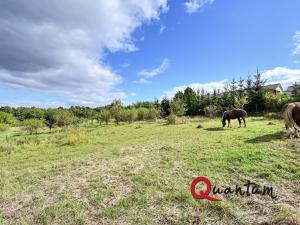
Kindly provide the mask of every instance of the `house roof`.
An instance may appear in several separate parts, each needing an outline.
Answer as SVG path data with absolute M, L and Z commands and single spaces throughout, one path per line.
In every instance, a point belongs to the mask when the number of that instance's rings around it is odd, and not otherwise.
M 289 92 L 293 92 L 294 88 L 294 86 L 289 86 L 286 91 Z
M 275 83 L 277 84 L 272 84 L 264 86 L 264 88 L 268 89 L 269 90 L 277 90 L 279 87 L 282 92 L 283 90 L 283 89 L 280 83 Z

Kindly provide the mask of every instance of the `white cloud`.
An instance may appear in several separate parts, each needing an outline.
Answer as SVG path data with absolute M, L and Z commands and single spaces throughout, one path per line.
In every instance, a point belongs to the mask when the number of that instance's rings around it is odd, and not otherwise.
M 199 9 L 208 4 L 211 4 L 215 1 L 213 0 L 188 0 L 188 1 L 184 3 L 185 9 L 187 13 L 191 14 L 196 12 L 200 10 Z
M 160 66 L 154 69 L 150 70 L 145 69 L 138 72 L 139 77 L 140 76 L 143 76 L 149 78 L 155 77 L 156 76 L 162 73 L 163 73 L 169 68 L 170 64 L 170 60 L 166 58 L 164 58 Z
M 141 78 L 133 82 L 135 83 L 144 84 L 149 84 L 153 82 L 144 78 Z
M 295 47 L 292 53 L 292 55 L 295 55 L 300 54 L 300 31 L 296 31 L 293 37 Z
M 127 68 L 131 65 L 128 63 L 122 63 L 124 64 L 120 64 L 120 67 L 125 68 Z
M 170 90 L 164 92 L 162 97 L 172 98 L 178 91 L 183 91 L 188 87 L 192 88 L 195 91 L 204 89 L 207 92 L 213 93 L 214 89 L 219 90 L 217 89 L 223 90 L 227 80 L 223 80 L 221 81 L 212 82 L 204 83 L 192 83 L 188 85 L 184 85 L 176 87 Z
M 294 84 L 296 82 L 300 82 L 300 69 L 292 69 L 285 67 L 277 67 L 272 69 L 264 71 L 262 74 L 263 79 L 267 79 L 267 83 L 281 83 L 281 84 L 285 90 L 287 87 L 287 86 Z
M 166 26 L 162 25 L 160 27 L 159 33 L 160 32 L 161 35 L 166 29 Z
M 79 104 L 88 105 L 105 104 L 115 98 L 124 98 L 128 95 L 116 87 L 123 81 L 122 77 L 107 64 L 104 57 L 106 51 L 133 51 L 137 49 L 133 42 L 132 33 L 143 24 L 159 18 L 160 13 L 164 12 L 168 9 L 166 0 L 132 0 L 128 1 L 118 0 L 101 1 L 95 0 L 78 1 L 68 0 L 61 1 L 57 0 L 48 1 L 30 0 L 25 1 L 11 0 L 0 6 L 0 85 L 6 87 L 23 88 L 48 91 L 64 96 L 69 104 Z

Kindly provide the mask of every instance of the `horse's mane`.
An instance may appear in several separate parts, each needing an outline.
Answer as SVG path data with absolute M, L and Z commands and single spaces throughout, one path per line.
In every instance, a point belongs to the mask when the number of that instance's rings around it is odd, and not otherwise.
M 283 112 L 283 117 L 285 121 L 285 123 L 288 128 L 292 128 L 292 126 L 295 130 L 300 131 L 300 128 L 295 121 L 293 117 L 292 112 L 296 105 L 293 103 L 289 103 L 291 104 L 288 104 L 285 108 Z

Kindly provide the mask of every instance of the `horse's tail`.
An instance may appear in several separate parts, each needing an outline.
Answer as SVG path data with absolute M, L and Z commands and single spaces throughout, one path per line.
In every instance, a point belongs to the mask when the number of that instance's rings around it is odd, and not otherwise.
M 294 108 L 295 108 L 295 104 L 293 103 L 288 104 L 285 108 L 283 113 L 283 117 L 285 122 L 286 128 L 293 128 L 297 131 L 300 131 L 300 127 L 297 124 L 293 118 L 293 117 L 292 113 Z

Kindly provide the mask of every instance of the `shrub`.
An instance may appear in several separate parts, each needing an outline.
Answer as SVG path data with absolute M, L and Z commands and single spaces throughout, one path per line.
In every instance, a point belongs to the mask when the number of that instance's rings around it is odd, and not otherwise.
M 171 113 L 167 118 L 167 124 L 170 125 L 175 125 L 176 123 L 176 118 L 177 118 L 175 114 Z
M 123 108 L 122 103 L 120 100 L 117 100 L 113 101 L 113 102 L 110 107 L 110 111 L 115 120 L 115 123 L 118 124 L 119 124 L 119 123 L 122 119 Z
M 288 95 L 284 94 L 278 94 L 276 95 L 272 93 L 267 92 L 265 95 L 266 105 L 266 109 L 269 111 L 281 111 L 281 110 L 285 104 L 292 100 L 291 99 Z
M 234 104 L 235 108 L 243 109 L 244 107 L 248 102 L 247 97 L 245 96 L 239 97 L 241 96 L 235 96 L 234 99 Z
M 142 121 L 146 119 L 147 109 L 142 107 L 141 107 L 137 109 L 137 120 Z
M 208 105 L 210 106 L 205 107 L 204 112 L 205 110 L 205 115 L 210 117 L 211 118 L 217 117 L 215 116 L 217 115 L 219 111 L 217 106 L 213 105 Z
M 36 119 L 27 119 L 22 122 L 23 130 L 24 130 L 30 133 L 30 134 L 37 133 L 38 129 L 43 127 L 43 121 Z
M 133 109 L 128 109 L 124 111 L 125 121 L 126 121 L 130 123 L 134 122 L 137 118 L 137 113 L 136 109 L 132 108 Z
M 170 105 L 171 110 L 171 114 L 172 113 L 178 116 L 183 116 L 185 113 L 186 111 L 186 107 L 185 109 L 186 105 L 185 104 L 181 99 L 177 99 L 177 100 L 172 101 Z
M 78 118 L 74 116 L 74 114 L 69 111 L 65 110 L 57 110 L 57 117 L 56 115 L 57 121 L 57 126 L 61 127 L 66 126 L 75 125 L 79 123 L 79 119 Z
M 148 120 L 155 120 L 158 116 L 159 118 L 160 112 L 160 111 L 153 107 L 146 109 L 146 113 L 145 118 Z
M 96 120 L 101 124 L 103 122 L 107 123 L 106 124 L 106 126 L 109 122 L 111 118 L 111 114 L 109 110 L 105 109 L 104 108 L 101 112 L 96 115 Z
M 50 130 L 51 133 L 51 129 L 57 124 L 58 120 L 58 110 L 50 109 L 48 109 L 45 113 L 45 124 Z
M 8 124 L 13 125 L 17 122 L 16 121 L 15 117 L 11 114 L 4 112 L 0 111 L 0 123 L 3 124 Z
M 10 128 L 11 127 L 7 124 L 0 124 L 0 132 L 5 132 L 9 130 Z

